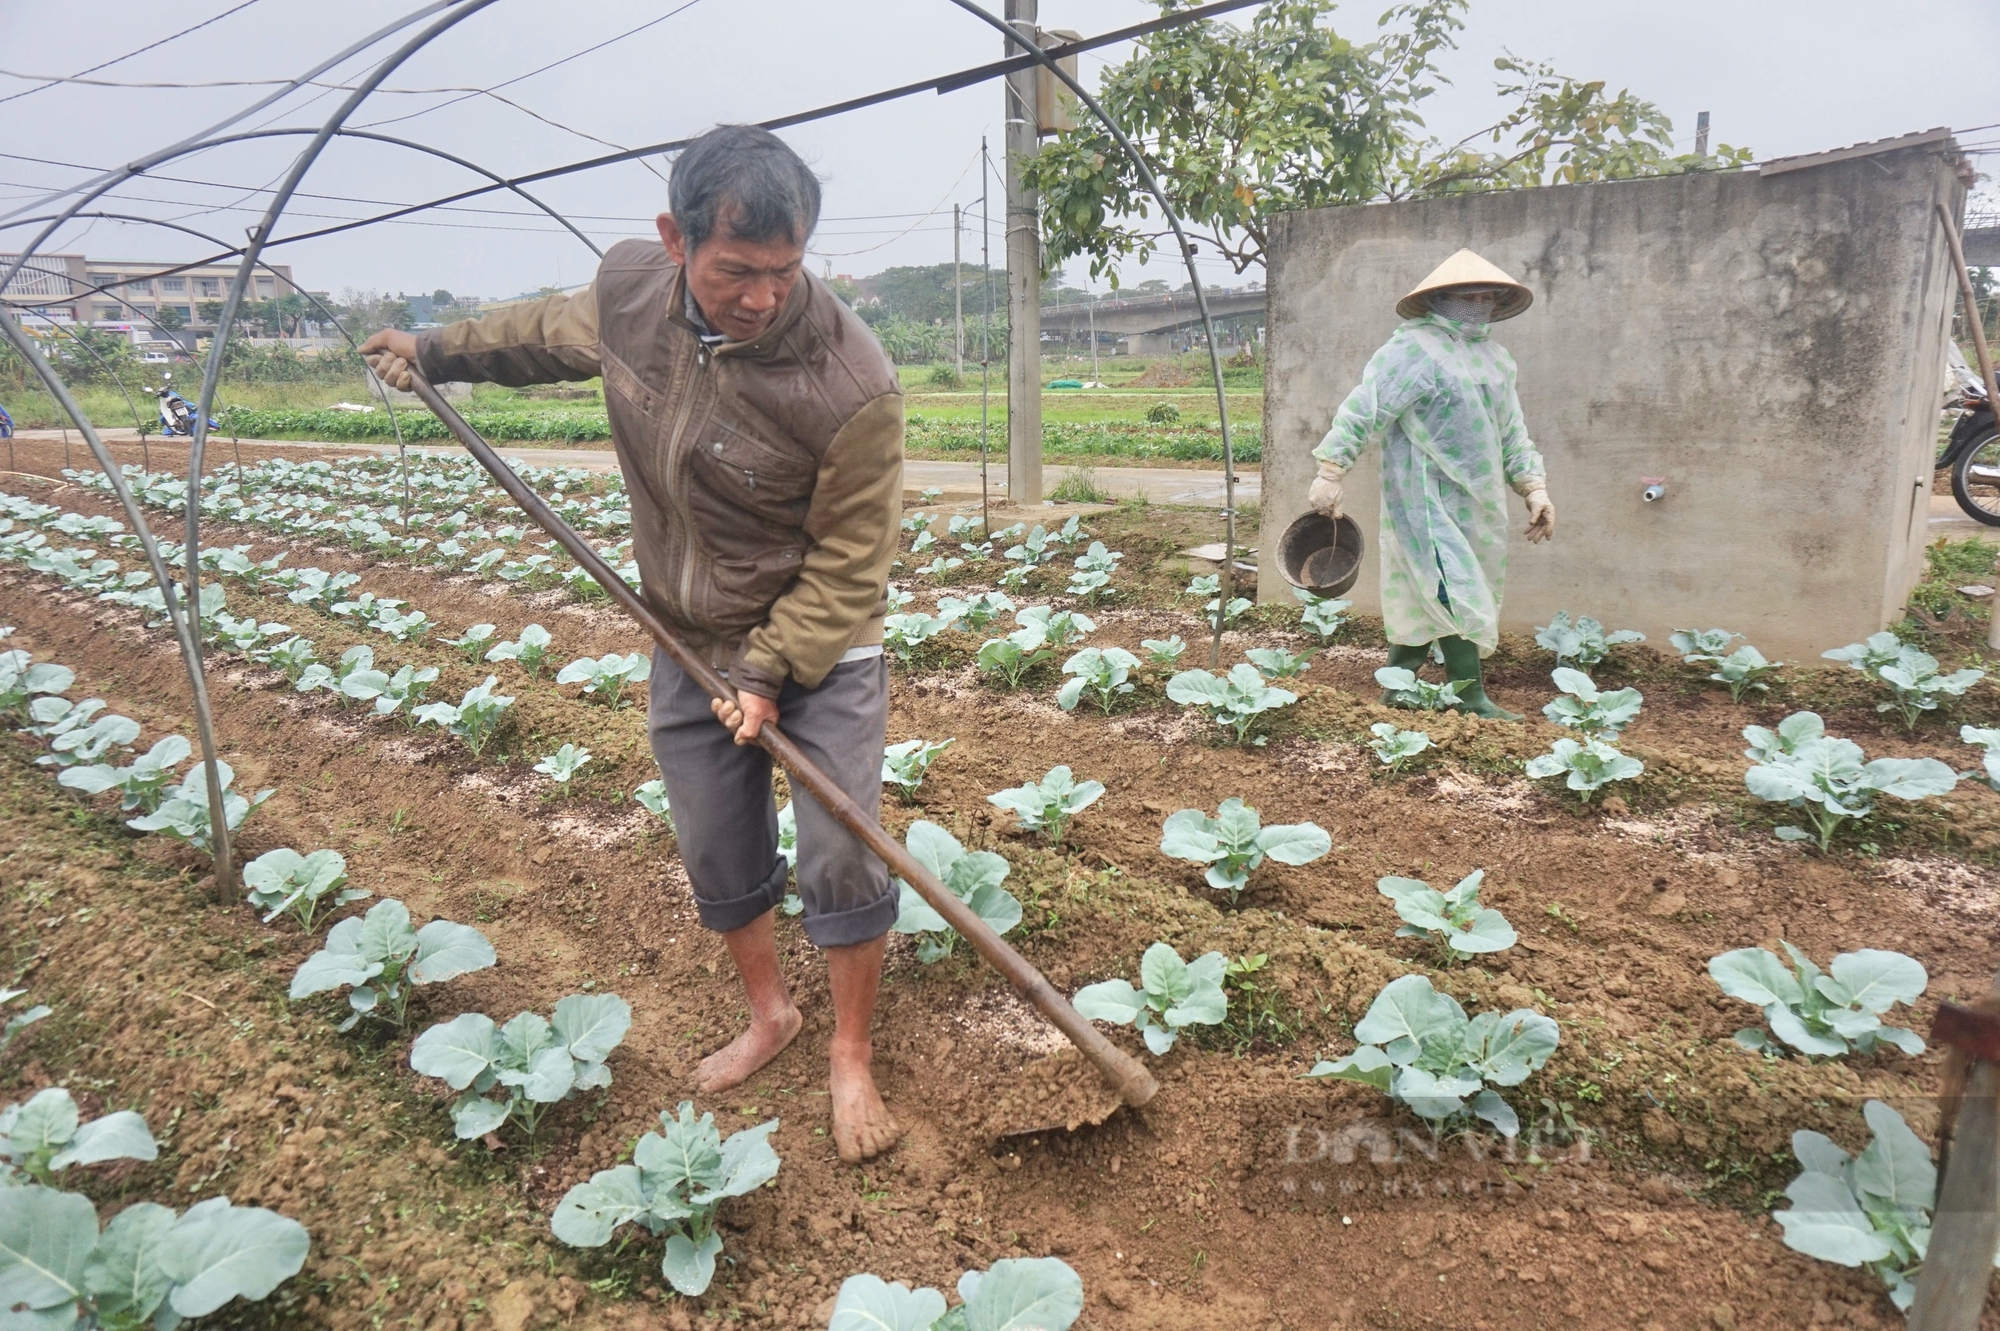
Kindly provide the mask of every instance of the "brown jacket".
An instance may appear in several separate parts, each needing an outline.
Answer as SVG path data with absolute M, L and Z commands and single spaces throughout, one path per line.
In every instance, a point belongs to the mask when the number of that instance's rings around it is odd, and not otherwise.
M 704 348 L 686 317 L 682 276 L 657 243 L 631 239 L 608 252 L 591 287 L 573 296 L 556 295 L 420 334 L 420 369 L 432 382 L 483 381 L 517 385 L 601 376 L 616 451 L 629 491 L 642 593 L 657 612 L 742 687 L 773 698 L 787 676 L 816 687 L 850 647 L 880 643 L 886 581 L 900 532 L 903 401 L 894 370 L 868 328 L 817 279 L 804 273 L 771 328 L 754 340 Z

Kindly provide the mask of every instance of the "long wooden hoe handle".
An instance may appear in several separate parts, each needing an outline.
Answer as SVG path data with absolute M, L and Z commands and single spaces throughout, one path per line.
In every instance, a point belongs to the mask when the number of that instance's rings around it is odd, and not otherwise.
M 1104 1038 L 1042 975 L 806 757 L 775 725 L 765 724 L 757 740 L 786 771 L 792 781 L 810 793 L 931 906 L 1097 1067 L 1124 1104 L 1142 1106 L 1157 1093 L 1158 1083 L 1142 1064 Z M 412 390 L 533 520 L 560 543 L 570 555 L 711 697 L 735 700 L 735 689 L 710 664 L 680 641 L 618 573 L 548 506 L 434 388 L 413 371 Z

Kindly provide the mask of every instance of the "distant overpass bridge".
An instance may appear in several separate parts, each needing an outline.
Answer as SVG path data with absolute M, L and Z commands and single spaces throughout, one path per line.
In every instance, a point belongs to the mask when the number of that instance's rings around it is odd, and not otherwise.
M 1058 332 L 1086 337 L 1093 323 L 1098 332 L 1137 339 L 1149 334 L 1164 334 L 1200 324 L 1200 310 L 1191 292 L 1160 295 L 1046 306 L 1041 309 L 1041 327 L 1046 332 Z M 1218 288 L 1205 290 L 1211 316 L 1219 318 L 1263 313 L 1266 307 L 1266 290 L 1259 288 Z

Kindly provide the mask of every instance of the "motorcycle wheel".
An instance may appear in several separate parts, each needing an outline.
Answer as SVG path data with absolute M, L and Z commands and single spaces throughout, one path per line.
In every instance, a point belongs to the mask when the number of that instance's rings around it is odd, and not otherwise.
M 1952 490 L 1957 503 L 1967 515 L 1983 525 L 2000 527 L 2000 427 L 1989 424 L 1972 439 L 1952 469 Z

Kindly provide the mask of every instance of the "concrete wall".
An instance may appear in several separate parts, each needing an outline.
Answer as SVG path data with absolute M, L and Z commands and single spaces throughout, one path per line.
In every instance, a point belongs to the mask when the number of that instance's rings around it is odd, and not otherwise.
M 1722 626 L 1744 633 L 1772 659 L 1796 660 L 1857 639 L 1890 623 L 1921 571 L 1948 312 L 1956 292 L 1933 204 L 1960 209 L 1964 191 L 1938 155 L 1910 150 L 1767 176 L 1736 172 L 1506 192 L 1281 215 L 1272 229 L 1263 496 L 1264 548 L 1303 507 L 1314 448 L 1371 355 L 1398 323 L 1393 303 L 1460 245 L 1471 247 L 1534 289 L 1534 307 L 1494 332 L 1517 359 L 1525 421 L 1547 462 L 1557 535 L 1540 547 L 1520 539 L 1525 512 L 1517 505 L 1503 628 L 1527 633 L 1560 608 L 1643 631 L 1661 647 L 1673 628 Z M 1371 539 L 1371 556 L 1353 593 L 1357 610 L 1378 614 L 1379 450 L 1371 450 L 1348 478 L 1349 507 Z M 1259 582 L 1264 600 L 1289 595 L 1267 555 Z M 1643 479 L 1666 477 L 1666 498 L 1643 503 Z

